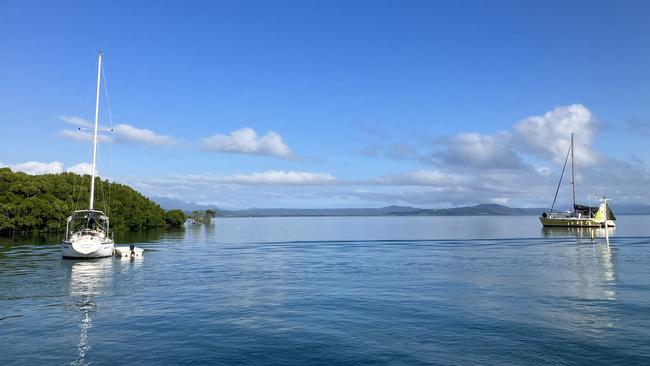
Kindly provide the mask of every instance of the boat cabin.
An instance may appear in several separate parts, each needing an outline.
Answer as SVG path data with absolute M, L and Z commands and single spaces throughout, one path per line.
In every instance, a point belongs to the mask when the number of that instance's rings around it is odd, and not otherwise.
M 93 236 L 106 237 L 109 230 L 109 218 L 102 211 L 92 210 L 78 210 L 68 217 L 66 227 L 66 236 L 65 240 L 69 241 L 72 236 Z

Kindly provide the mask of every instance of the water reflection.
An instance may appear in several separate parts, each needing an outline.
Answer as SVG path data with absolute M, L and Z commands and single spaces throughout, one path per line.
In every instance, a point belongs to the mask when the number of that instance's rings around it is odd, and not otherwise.
M 182 233 L 184 241 L 188 242 L 198 242 L 202 243 L 211 242 L 214 240 L 216 228 L 216 224 L 212 224 L 200 225 L 186 225 Z
M 604 339 L 611 330 L 620 325 L 620 318 L 611 310 L 616 307 L 619 300 L 616 290 L 617 283 L 616 268 L 616 250 L 610 250 L 605 241 L 601 239 L 594 242 L 581 240 L 577 240 L 573 243 L 562 241 L 558 247 L 563 247 L 567 262 L 566 272 L 559 268 L 549 271 L 548 266 L 545 271 L 552 277 L 551 271 L 558 275 L 553 280 L 555 290 L 551 294 L 554 299 L 553 304 L 546 309 L 544 317 L 545 323 L 552 324 L 559 329 L 578 337 L 588 336 L 597 339 Z
M 616 293 L 613 285 L 615 285 L 616 277 L 614 262 L 614 253 L 608 245 L 600 245 L 596 247 L 601 261 L 603 278 L 604 282 L 610 285 L 604 290 L 607 299 L 612 300 L 616 300 Z
M 611 237 L 616 231 L 616 227 L 608 227 L 606 232 L 606 229 L 601 227 L 594 227 L 590 228 L 586 227 L 542 227 L 542 235 L 547 238 L 562 237 L 572 237 L 596 239 L 599 238 L 605 238 L 606 234 Z
M 97 307 L 96 298 L 103 293 L 110 284 L 112 280 L 112 276 L 110 272 L 113 265 L 113 258 L 101 258 L 103 259 L 78 261 L 72 260 L 62 260 L 63 265 L 67 267 L 69 276 L 69 292 L 75 303 L 75 308 L 78 308 L 82 313 L 79 323 L 79 338 L 77 346 L 78 350 L 77 358 L 69 364 L 74 365 L 88 365 L 87 355 L 91 348 L 91 343 L 89 340 L 89 333 L 93 325 L 92 316 Z
M 175 230 L 155 229 L 151 229 L 146 231 L 119 231 L 114 233 L 114 238 L 116 245 L 122 245 L 142 243 L 146 243 L 157 242 L 163 240 L 168 234 L 176 232 Z
M 599 241 L 592 245 L 579 243 L 575 246 L 576 256 L 576 269 L 580 279 L 578 288 L 580 297 L 586 299 L 597 299 L 616 300 L 616 294 L 613 289 L 615 284 L 616 278 L 614 261 L 615 257 L 615 252 L 605 243 Z

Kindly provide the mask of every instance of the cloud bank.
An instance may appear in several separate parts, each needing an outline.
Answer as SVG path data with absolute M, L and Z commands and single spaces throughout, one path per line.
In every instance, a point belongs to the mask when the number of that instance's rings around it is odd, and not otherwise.
M 89 163 L 82 162 L 66 168 L 66 171 L 82 175 L 91 175 L 92 173 L 92 165 L 93 164 Z M 96 171 L 96 175 L 98 175 L 97 169 Z
M 447 186 L 460 183 L 464 180 L 462 176 L 455 174 L 441 171 L 436 169 L 437 170 L 425 170 L 403 173 L 405 174 L 387 176 L 371 180 L 367 183 L 370 185 L 378 184 L 379 185 L 407 186 Z
M 409 205 L 421 207 L 447 207 L 492 202 L 518 207 L 544 207 L 550 205 L 569 144 L 571 131 L 575 133 L 577 173 L 577 198 L 580 203 L 596 202 L 596 197 L 603 194 L 615 197 L 614 206 L 619 203 L 645 202 L 650 195 L 650 170 L 643 160 L 619 160 L 599 154 L 592 145 L 601 126 L 590 110 L 581 104 L 556 107 L 546 112 L 514 121 L 511 128 L 491 133 L 463 132 L 448 136 L 405 135 L 405 141 L 384 133 L 367 148 L 359 151 L 362 156 L 392 160 L 386 169 L 405 168 L 392 174 L 371 176 L 359 179 L 348 179 L 325 172 L 272 169 L 223 175 L 208 170 L 204 174 L 174 175 L 155 179 L 137 178 L 121 180 L 151 196 L 171 196 L 194 202 L 220 202 L 232 208 L 259 207 L 360 207 L 398 205 Z M 203 150 L 233 153 L 292 157 L 292 152 L 279 134 L 271 132 L 260 136 L 250 127 L 227 134 L 218 134 L 202 140 Z M 154 132 L 134 128 L 129 136 L 131 140 L 146 144 L 167 144 Z M 35 172 L 67 170 L 54 162 L 40 165 L 24 165 L 22 169 Z M 557 200 L 569 205 L 571 201 L 570 185 L 564 184 Z M 647 123 L 638 121 L 627 125 L 630 130 L 646 130 Z M 358 164 L 363 164 L 350 159 L 351 170 Z M 394 161 L 405 162 L 400 167 Z
M 425 165 L 455 169 L 472 170 L 476 174 L 491 169 L 528 170 L 535 165 L 550 163 L 556 165 L 563 165 L 570 143 L 571 133 L 575 133 L 574 141 L 576 161 L 581 167 L 592 167 L 603 162 L 603 157 L 591 147 L 593 140 L 601 125 L 588 108 L 580 104 L 559 106 L 541 115 L 529 116 L 515 123 L 510 130 L 487 134 L 472 132 L 462 132 L 450 137 L 446 136 L 425 137 L 421 136 L 401 141 L 384 136 L 382 143 L 371 144 L 359 150 L 359 154 L 366 157 L 385 158 L 391 160 L 411 160 Z M 635 121 L 628 123 L 628 130 L 644 130 L 646 123 Z M 534 169 L 546 169 L 542 165 Z
M 284 171 L 272 170 L 263 172 L 256 172 L 245 174 L 236 174 L 223 176 L 208 174 L 182 176 L 176 175 L 173 179 L 177 181 L 184 181 L 188 183 L 225 184 L 248 185 L 321 185 L 332 184 L 336 182 L 336 178 L 332 175 L 327 173 L 319 173 L 295 171 Z
M 49 174 L 56 174 L 64 172 L 64 167 L 63 163 L 56 161 L 48 163 L 33 161 L 29 161 L 27 162 L 10 165 L 5 165 L 0 163 L 0 167 L 9 167 L 13 171 L 17 171 L 32 175 Z

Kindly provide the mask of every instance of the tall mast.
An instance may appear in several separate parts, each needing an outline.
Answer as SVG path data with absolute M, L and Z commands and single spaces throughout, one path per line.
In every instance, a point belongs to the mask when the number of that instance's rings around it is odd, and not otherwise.
M 575 213 L 576 207 L 576 201 L 575 180 L 575 170 L 574 149 L 574 135 L 575 134 L 571 133 L 571 151 L 572 171 L 572 185 L 573 205 L 573 210 Z
M 99 105 L 100 95 L 101 66 L 102 62 L 102 53 L 100 50 L 98 53 L 98 66 L 97 85 L 96 100 L 95 119 L 93 141 L 93 152 L 92 169 L 90 191 L 90 196 L 89 209 L 93 211 L 94 203 L 94 189 L 95 181 L 96 161 L 96 157 L 98 134 Z

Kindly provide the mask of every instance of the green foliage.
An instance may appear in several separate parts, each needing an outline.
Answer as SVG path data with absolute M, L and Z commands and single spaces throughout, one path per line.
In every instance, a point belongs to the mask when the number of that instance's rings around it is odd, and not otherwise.
M 202 216 L 200 211 L 196 211 L 196 210 L 192 212 L 190 217 L 192 221 L 196 224 L 198 224 L 202 223 Z
M 211 209 L 207 209 L 204 213 L 203 218 L 203 222 L 206 223 L 212 223 L 212 221 L 215 216 L 215 211 Z
M 213 219 L 216 215 L 216 211 L 215 211 L 211 209 L 207 209 L 209 210 L 201 211 L 194 211 L 189 215 L 189 219 L 190 219 L 192 224 L 200 225 L 203 224 L 211 224 Z
M 65 229 L 66 219 L 73 210 L 88 209 L 90 176 L 86 175 L 82 176 L 72 173 L 51 174 L 31 176 L 20 172 L 13 172 L 8 168 L 0 168 L 0 234 L 15 231 L 27 232 L 42 231 L 60 231 Z M 110 218 L 112 228 L 119 231 L 130 230 L 143 230 L 167 225 L 176 226 L 179 220 L 185 221 L 183 213 L 178 210 L 173 210 L 167 213 L 158 205 L 130 187 L 96 178 L 95 185 L 95 209 L 105 212 Z M 179 211 L 183 218 L 176 211 Z
M 167 227 L 174 228 L 183 226 L 183 225 L 187 219 L 187 217 L 183 211 L 178 209 L 174 209 L 172 210 L 166 211 L 165 216 L 165 222 Z

